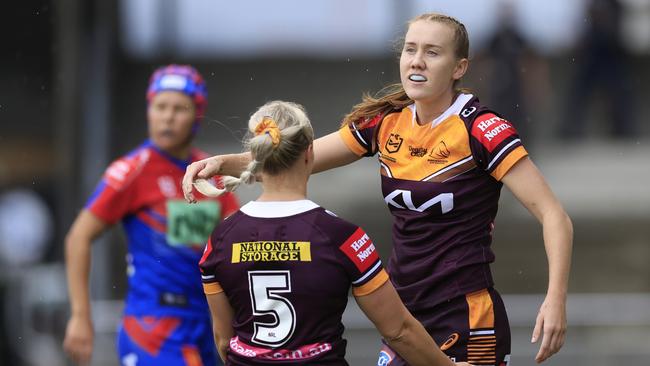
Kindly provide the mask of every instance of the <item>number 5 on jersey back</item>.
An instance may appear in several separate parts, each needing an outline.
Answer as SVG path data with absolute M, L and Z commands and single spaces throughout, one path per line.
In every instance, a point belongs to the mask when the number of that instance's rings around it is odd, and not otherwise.
M 251 297 L 251 303 L 254 316 L 263 316 L 270 315 L 274 318 L 274 322 L 254 322 L 254 334 L 251 340 L 255 343 L 267 346 L 276 347 L 282 346 L 290 339 L 294 332 L 296 324 L 296 313 L 294 308 L 290 301 L 279 294 L 287 293 L 291 293 L 291 280 L 290 271 L 286 270 L 248 271 L 249 290 Z

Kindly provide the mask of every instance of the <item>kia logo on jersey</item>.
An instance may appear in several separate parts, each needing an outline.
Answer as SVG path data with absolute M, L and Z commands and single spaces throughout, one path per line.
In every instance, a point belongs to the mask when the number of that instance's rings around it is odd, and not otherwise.
M 440 203 L 441 213 L 444 214 L 451 211 L 454 208 L 453 193 L 441 193 L 416 207 L 412 199 L 412 193 L 408 190 L 396 189 L 385 197 L 385 201 L 387 204 L 400 209 L 406 209 L 418 212 L 423 212 L 432 206 Z M 400 204 L 394 200 L 398 197 L 401 197 L 404 205 Z

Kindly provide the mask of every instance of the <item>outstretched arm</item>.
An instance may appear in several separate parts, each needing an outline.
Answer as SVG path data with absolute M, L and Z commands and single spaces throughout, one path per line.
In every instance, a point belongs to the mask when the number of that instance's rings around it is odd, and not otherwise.
M 193 182 L 197 179 L 208 179 L 216 175 L 227 175 L 237 177 L 244 171 L 251 160 L 251 156 L 249 152 L 237 154 L 217 155 L 193 163 L 188 166 L 182 181 L 182 188 L 185 199 L 189 202 L 196 202 L 193 192 Z M 356 155 L 345 145 L 338 132 L 333 132 L 314 141 L 314 153 L 315 159 L 313 173 L 316 173 L 342 166 L 349 164 L 361 158 Z
M 65 239 L 65 256 L 67 279 L 71 310 L 71 316 L 67 325 L 63 346 L 66 353 L 78 364 L 89 364 L 92 355 L 94 332 L 92 324 L 89 294 L 89 277 L 92 241 L 100 235 L 109 226 L 87 210 L 83 210 L 76 218 Z
M 355 298 L 361 309 L 373 323 L 387 343 L 409 364 L 415 366 L 439 366 L 470 365 L 467 363 L 454 363 L 442 352 L 421 324 L 410 314 L 401 301 L 391 282 L 387 281 L 381 287 L 369 294 Z
M 314 141 L 314 155 L 315 159 L 314 164 L 313 173 L 317 173 L 339 167 L 347 165 L 360 159 L 360 157 L 354 154 L 345 144 L 338 131 L 334 132 L 319 138 Z
M 537 219 L 542 224 L 544 244 L 548 260 L 549 272 L 549 280 L 547 294 L 538 314 L 531 342 L 536 342 L 542 335 L 542 342 L 538 353 L 535 358 L 536 362 L 541 363 L 560 350 L 564 343 L 566 330 L 566 302 L 572 251 L 573 229 L 571 221 L 562 206 L 553 193 L 540 172 L 530 159 L 524 158 L 514 165 L 502 179 L 503 183 L 510 189 L 515 196 Z

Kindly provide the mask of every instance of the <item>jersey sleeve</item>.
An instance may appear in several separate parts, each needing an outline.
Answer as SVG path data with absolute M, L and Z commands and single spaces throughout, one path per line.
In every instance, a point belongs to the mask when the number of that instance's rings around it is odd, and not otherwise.
M 361 228 L 357 228 L 338 248 L 346 258 L 345 267 L 352 280 L 352 291 L 354 296 L 363 296 L 371 293 L 377 289 L 388 280 L 388 275 L 383 267 L 375 246 L 370 238 Z
M 375 144 L 372 143 L 376 135 L 375 130 L 380 127 L 380 122 L 384 116 L 380 114 L 370 119 L 344 126 L 339 130 L 339 134 L 348 148 L 355 154 L 359 156 L 373 156 L 376 152 Z
M 103 221 L 109 224 L 113 224 L 133 210 L 133 206 L 136 201 L 136 188 L 134 182 L 145 164 L 137 156 L 132 157 L 121 158 L 112 163 L 106 170 L 102 178 L 94 192 L 86 203 L 85 207 Z
M 514 126 L 508 121 L 490 112 L 479 115 L 473 122 L 471 128 L 471 147 L 473 155 L 481 168 L 482 168 L 498 181 L 521 159 L 528 155 Z
M 212 244 L 212 237 L 210 237 L 205 247 L 202 257 L 199 262 L 199 265 L 204 292 L 207 295 L 217 294 L 224 291 L 216 278 L 217 254 Z

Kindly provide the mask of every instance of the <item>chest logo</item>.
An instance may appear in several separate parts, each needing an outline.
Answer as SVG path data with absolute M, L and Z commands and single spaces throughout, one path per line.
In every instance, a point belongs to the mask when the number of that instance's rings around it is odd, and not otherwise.
M 398 134 L 393 134 L 391 133 L 387 141 L 386 140 L 385 148 L 388 153 L 396 153 L 400 148 L 403 142 L 403 138 Z
M 449 212 L 454 208 L 453 193 L 441 193 L 418 206 L 415 206 L 412 199 L 412 192 L 408 190 L 396 189 L 385 197 L 385 202 L 389 205 L 397 208 L 410 210 L 418 212 L 423 212 L 435 204 L 440 203 L 441 209 L 441 213 L 444 214 Z M 394 200 L 400 195 L 404 204 L 403 206 Z
M 440 141 L 440 142 L 435 148 L 430 151 L 428 162 L 442 164 L 446 163 L 451 153 L 447 147 L 446 143 L 444 141 Z
M 162 176 L 160 177 L 159 177 L 157 182 L 160 190 L 163 195 L 168 198 L 172 198 L 176 196 L 177 195 L 177 191 L 176 186 L 172 177 L 168 176 Z
M 412 156 L 419 157 L 423 157 L 427 152 L 427 148 L 421 147 L 415 147 L 409 146 L 410 155 Z

